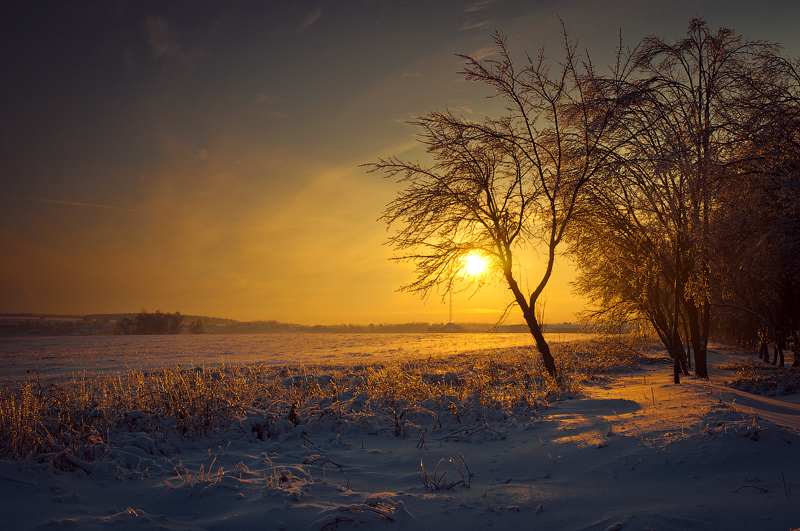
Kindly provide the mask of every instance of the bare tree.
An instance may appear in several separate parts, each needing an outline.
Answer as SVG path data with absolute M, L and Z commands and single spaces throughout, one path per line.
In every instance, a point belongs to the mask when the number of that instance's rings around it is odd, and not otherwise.
M 747 41 L 725 27 L 713 33 L 701 19 L 691 20 L 686 37 L 672 44 L 649 36 L 631 56 L 635 69 L 628 92 L 637 96 L 617 121 L 621 135 L 629 139 L 609 166 L 604 186 L 593 189 L 592 215 L 578 233 L 584 266 L 590 259 L 587 245 L 601 243 L 611 248 L 608 261 L 621 271 L 620 262 L 633 261 L 626 269 L 640 269 L 643 274 L 634 289 L 620 289 L 605 301 L 617 304 L 624 300 L 636 311 L 647 316 L 676 360 L 675 377 L 677 382 L 683 351 L 681 333 L 694 350 L 696 375 L 707 378 L 706 351 L 710 331 L 712 299 L 716 296 L 710 266 L 720 243 L 714 238 L 713 223 L 725 190 L 741 176 L 754 153 L 744 149 L 764 126 L 765 113 L 784 84 L 776 46 L 760 41 Z M 584 267 L 580 285 L 589 293 L 599 289 L 600 301 L 610 283 L 596 267 Z M 616 277 L 617 286 L 626 284 Z
M 435 161 L 429 165 L 388 158 L 369 165 L 372 171 L 383 171 L 388 178 L 397 176 L 404 187 L 386 208 L 381 219 L 390 227 L 399 227 L 389 240 L 397 253 L 396 260 L 414 262 L 416 279 L 400 289 L 428 296 L 438 286 L 448 293 L 466 255 L 477 251 L 490 258 L 495 271 L 502 277 L 527 323 L 549 375 L 556 376 L 556 366 L 535 311 L 553 271 L 557 253 L 568 228 L 581 208 L 584 189 L 598 174 L 615 147 L 607 145 L 617 107 L 626 101 L 615 92 L 621 83 L 598 83 L 591 62 L 580 62 L 574 45 L 564 30 L 564 59 L 552 67 L 541 49 L 536 57 L 526 56 L 524 66 L 518 70 L 510 56 L 504 37 L 493 36 L 501 59 L 482 61 L 465 55 L 465 78 L 487 84 L 507 104 L 504 115 L 475 122 L 448 111 L 431 113 L 411 123 L 421 129 L 419 137 Z M 520 286 L 520 250 L 534 247 L 545 259 L 544 272 L 529 292 Z M 621 79 L 624 69 L 617 65 L 611 79 Z

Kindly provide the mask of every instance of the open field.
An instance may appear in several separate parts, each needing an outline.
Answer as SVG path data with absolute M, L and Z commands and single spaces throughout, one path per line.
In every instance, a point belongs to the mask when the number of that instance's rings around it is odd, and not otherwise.
M 115 374 L 129 370 L 151 370 L 166 366 L 180 367 L 259 364 L 270 365 L 303 364 L 367 363 L 411 360 L 424 357 L 438 357 L 513 347 L 529 347 L 534 343 L 530 334 L 504 333 L 458 333 L 329 334 L 204 334 L 108 336 L 0 338 L 0 386 L 29 379 L 29 371 L 35 371 L 43 380 L 78 375 Z M 556 333 L 546 335 L 548 342 L 560 342 L 593 337 L 589 334 Z
M 554 349 L 564 378 L 559 385 L 544 375 L 534 351 L 518 346 L 465 355 L 366 364 L 306 365 L 224 365 L 183 369 L 172 367 L 45 383 L 31 378 L 19 390 L 5 389 L 1 402 L 0 504 L 15 529 L 64 527 L 142 529 L 406 529 L 512 527 L 559 529 L 788 529 L 800 526 L 795 497 L 800 495 L 799 419 L 797 395 L 766 399 L 720 385 L 736 372 L 714 368 L 711 383 L 685 377 L 681 385 L 671 385 L 671 370 L 658 349 L 596 341 L 555 345 Z M 741 363 L 748 355 L 714 352 L 713 363 Z

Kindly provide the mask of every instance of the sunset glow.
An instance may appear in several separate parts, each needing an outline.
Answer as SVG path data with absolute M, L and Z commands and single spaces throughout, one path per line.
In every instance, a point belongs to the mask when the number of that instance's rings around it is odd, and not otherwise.
M 182 0 L 20 0 L 4 4 L 0 25 L 0 268 L 0 504 L 3 529 L 185 529 L 390 531 L 469 530 L 800 529 L 800 185 L 800 0 L 393 0 L 302 1 Z
M 270 319 L 307 324 L 437 321 L 448 303 L 396 291 L 414 277 L 413 264 L 393 262 L 385 228 L 377 219 L 398 190 L 397 182 L 367 173 L 361 165 L 390 154 L 426 164 L 429 156 L 409 120 L 445 108 L 478 122 L 503 110 L 484 86 L 464 80 L 462 54 L 497 60 L 491 34 L 504 34 L 520 58 L 543 47 L 556 57 L 562 44 L 559 16 L 596 65 L 612 64 L 620 33 L 631 47 L 646 35 L 682 36 L 689 18 L 702 15 L 713 27 L 728 26 L 750 38 L 780 42 L 788 56 L 800 56 L 795 25 L 800 18 L 800 4 L 766 0 L 755 13 L 748 2 L 726 2 L 723 9 L 688 3 L 613 1 L 611 5 L 583 0 L 547 3 L 512 0 L 500 2 L 352 2 L 308 5 L 304 3 L 134 2 L 19 2 L 0 20 L 3 76 L 0 131 L 0 232 L 5 250 L 0 255 L 0 313 L 81 314 L 158 310 L 250 320 Z M 586 302 L 572 293 L 573 268 L 560 260 L 548 285 L 548 317 L 554 321 L 573 321 Z M 501 311 L 510 302 L 507 290 L 488 285 L 468 300 L 456 300 L 457 320 L 494 319 L 469 310 L 492 308 Z M 485 268 L 476 257 L 465 266 L 468 275 L 481 275 Z M 532 257 L 524 267 L 542 268 L 542 257 Z M 509 322 L 524 322 L 519 313 L 511 313 Z
M 486 259 L 478 253 L 474 252 L 464 258 L 463 259 L 464 265 L 463 269 L 469 276 L 478 276 L 484 273 L 488 266 Z

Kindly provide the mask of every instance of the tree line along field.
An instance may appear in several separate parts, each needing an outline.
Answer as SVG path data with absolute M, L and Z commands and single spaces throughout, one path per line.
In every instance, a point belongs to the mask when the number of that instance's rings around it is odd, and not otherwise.
M 425 333 L 435 331 L 437 326 L 443 329 L 444 323 L 434 324 L 423 322 L 361 324 L 307 325 L 269 320 L 261 320 L 245 322 L 228 319 L 194 315 L 180 315 L 180 329 L 165 326 L 158 328 L 142 327 L 142 334 L 197 333 L 247 334 L 270 333 L 334 333 L 338 334 L 397 333 Z M 10 314 L 0 315 L 0 336 L 104 335 L 137 333 L 136 317 L 149 312 L 121 314 L 96 314 L 81 316 Z M 467 333 L 497 332 L 502 333 L 529 333 L 528 327 L 520 324 L 458 323 L 459 331 Z M 556 323 L 543 326 L 545 333 L 572 333 L 591 332 L 591 326 L 574 323 Z M 176 315 L 157 311 L 155 315 Z M 125 326 L 118 326 L 119 321 L 125 321 Z

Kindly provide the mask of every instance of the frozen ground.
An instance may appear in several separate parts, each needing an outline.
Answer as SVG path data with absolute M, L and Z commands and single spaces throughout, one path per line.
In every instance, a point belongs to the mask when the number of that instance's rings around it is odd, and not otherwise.
M 711 382 L 688 378 L 673 386 L 669 367 L 658 362 L 623 378 L 598 380 L 585 388 L 584 396 L 554 402 L 532 421 L 473 426 L 458 433 L 451 429 L 408 437 L 369 435 L 347 425 L 336 432 L 289 429 L 276 439 L 262 441 L 231 431 L 203 441 L 170 446 L 134 435 L 117 452 L 116 459 L 72 472 L 60 472 L 44 465 L 38 468 L 0 461 L 0 515 L 4 529 L 249 529 L 346 530 L 436 529 L 661 530 L 753 529 L 786 531 L 800 527 L 800 404 L 798 395 L 764 398 L 729 389 L 720 384 L 732 375 L 712 367 Z M 712 366 L 746 355 L 713 352 Z
M 101 336 L 0 337 L 0 386 L 28 380 L 28 370 L 35 370 L 43 379 L 86 374 L 110 374 L 131 369 L 149 370 L 166 365 L 187 367 L 205 365 L 262 363 L 267 365 L 391 361 L 431 356 L 435 357 L 500 348 L 533 345 L 532 336 L 523 333 L 391 334 L 338 334 L 288 333 L 284 334 L 206 334 Z M 549 343 L 559 342 L 591 337 L 591 334 L 555 334 L 545 334 Z

